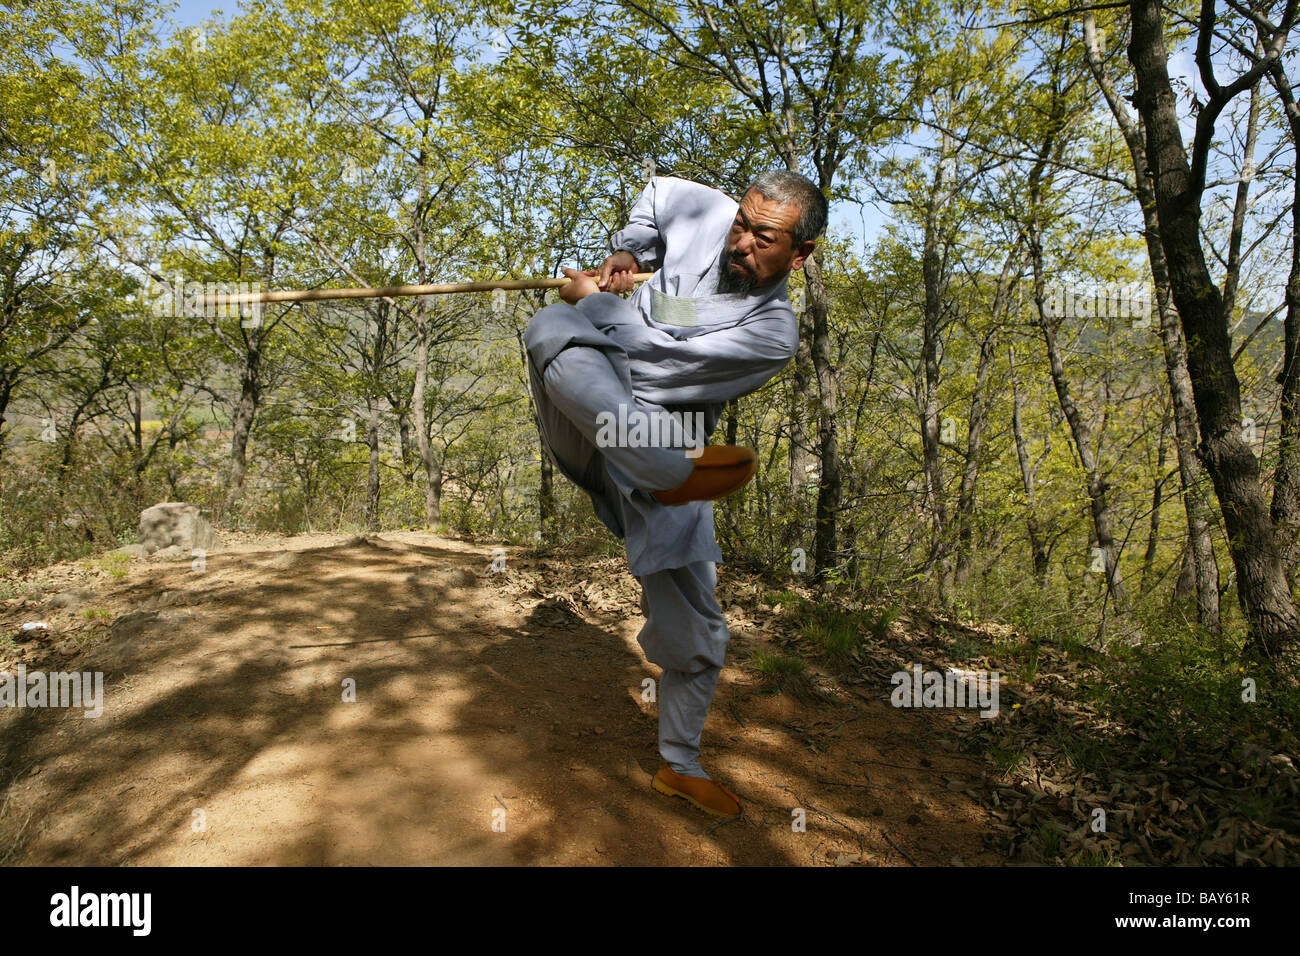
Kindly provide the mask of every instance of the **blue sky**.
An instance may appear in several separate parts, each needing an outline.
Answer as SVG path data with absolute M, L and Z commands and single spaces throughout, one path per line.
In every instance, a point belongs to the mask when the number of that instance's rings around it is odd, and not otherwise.
M 223 10 L 227 15 L 236 12 L 237 2 L 214 3 L 209 0 L 179 0 L 177 9 L 171 14 L 171 18 L 180 26 L 191 26 L 196 25 L 205 19 L 212 18 L 214 10 Z

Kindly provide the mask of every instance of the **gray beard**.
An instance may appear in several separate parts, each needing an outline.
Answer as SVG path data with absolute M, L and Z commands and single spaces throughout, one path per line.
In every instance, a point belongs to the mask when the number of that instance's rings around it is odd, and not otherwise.
M 755 277 L 747 271 L 739 275 L 732 272 L 729 267 L 730 261 L 724 249 L 720 262 L 717 281 L 717 291 L 722 294 L 749 295 L 757 285 Z

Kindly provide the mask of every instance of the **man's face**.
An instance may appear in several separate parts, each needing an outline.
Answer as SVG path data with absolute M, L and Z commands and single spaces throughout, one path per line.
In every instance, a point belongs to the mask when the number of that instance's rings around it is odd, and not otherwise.
M 816 243 L 811 240 L 796 248 L 793 242 L 793 230 L 801 212 L 797 205 L 777 203 L 750 189 L 742 199 L 726 242 L 719 280 L 719 292 L 748 294 L 755 288 L 770 286 L 801 266 L 814 249 Z

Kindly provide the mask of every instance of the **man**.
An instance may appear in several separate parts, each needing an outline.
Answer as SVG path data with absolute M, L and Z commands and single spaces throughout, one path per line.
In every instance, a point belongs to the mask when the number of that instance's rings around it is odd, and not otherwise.
M 727 401 L 755 391 L 788 364 L 798 345 L 798 326 L 787 292 L 787 275 L 804 264 L 826 224 L 827 200 L 812 183 L 795 172 L 773 171 L 759 175 L 738 204 L 717 190 L 671 177 L 652 178 L 633 208 L 629 224 L 609 240 L 612 253 L 598 270 L 563 269 L 570 281 L 559 293 L 563 301 L 537 311 L 524 335 L 542 438 L 558 469 L 587 492 L 601 521 L 625 542 L 630 570 L 640 583 L 645 624 L 637 638 L 648 659 L 663 668 L 658 695 L 660 753 L 665 761 L 652 782 L 659 792 L 683 797 L 710 814 L 732 818 L 742 812 L 739 799 L 705 772 L 699 764 L 700 739 L 731 635 L 715 596 L 716 564 L 723 559 L 714 535 L 712 501 L 743 487 L 758 466 L 753 450 L 724 445 L 700 448 L 715 428 Z M 654 419 L 702 423 L 693 441 L 681 427 L 663 442 L 646 442 L 635 426 Z M 633 288 L 633 274 L 651 268 L 658 271 L 627 301 L 619 296 Z M 637 423 L 616 431 L 613 421 Z

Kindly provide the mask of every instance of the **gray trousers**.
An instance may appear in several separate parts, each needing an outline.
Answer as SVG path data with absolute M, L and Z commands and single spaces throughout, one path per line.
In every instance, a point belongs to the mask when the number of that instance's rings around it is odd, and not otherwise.
M 590 495 L 597 512 L 616 534 L 626 524 L 617 519 L 633 509 L 642 517 L 661 507 L 647 492 L 677 487 L 690 475 L 694 465 L 681 448 L 597 447 L 597 413 L 617 410 L 620 403 L 648 412 L 663 411 L 661 407 L 638 399 L 615 369 L 607 349 L 572 344 L 555 354 L 541 374 L 531 356 L 529 374 L 544 444 L 557 467 Z M 642 589 L 641 606 L 647 621 L 637 636 L 646 658 L 663 669 L 658 695 L 660 754 L 673 770 L 689 776 L 709 777 L 699 765 L 700 738 L 716 688 L 730 635 L 715 594 L 716 569 L 713 561 L 695 561 L 636 577 Z M 561 304 L 543 309 L 533 320 L 543 319 L 548 309 L 569 308 Z

